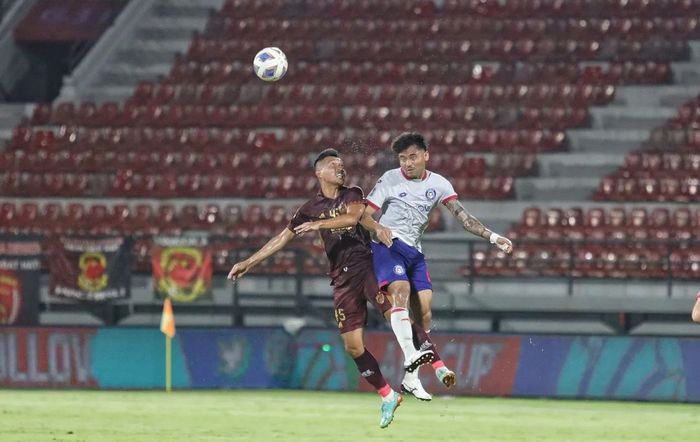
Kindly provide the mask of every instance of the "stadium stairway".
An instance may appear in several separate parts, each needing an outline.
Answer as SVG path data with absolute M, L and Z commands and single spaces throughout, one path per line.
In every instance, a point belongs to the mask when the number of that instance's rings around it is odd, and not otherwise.
M 221 8 L 224 0 L 153 0 L 150 6 L 141 4 L 145 12 L 139 15 L 137 22 L 131 24 L 131 32 L 121 40 L 118 46 L 114 47 L 92 81 L 86 84 L 81 82 L 68 80 L 71 87 L 63 91 L 57 102 L 72 101 L 91 101 L 100 102 L 111 101 L 122 102 L 132 94 L 135 86 L 139 81 L 154 80 L 169 73 L 176 52 L 185 52 L 190 44 L 193 33 L 204 30 L 211 10 Z M 84 61 L 90 63 L 89 57 Z
M 547 201 L 567 199 L 589 199 L 602 177 L 622 166 L 626 153 L 638 149 L 647 140 L 652 129 L 661 125 L 676 114 L 677 106 L 686 100 L 697 95 L 700 90 L 700 41 L 690 41 L 690 61 L 672 64 L 675 84 L 668 86 L 621 86 L 616 89 L 616 97 L 612 105 L 591 108 L 591 129 L 568 129 L 569 151 L 564 153 L 542 154 L 538 156 L 540 175 L 534 178 L 520 178 L 516 184 L 516 193 L 519 200 Z
M 14 128 L 19 124 L 25 114 L 26 105 L 22 103 L 20 104 L 0 103 L 0 147 L 4 146 L 12 137 Z

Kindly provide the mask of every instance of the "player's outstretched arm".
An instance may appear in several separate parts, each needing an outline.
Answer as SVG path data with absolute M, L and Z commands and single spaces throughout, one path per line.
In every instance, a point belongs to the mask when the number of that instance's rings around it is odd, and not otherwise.
M 391 247 L 393 242 L 393 233 L 389 228 L 376 221 L 372 216 L 376 211 L 375 207 L 369 206 L 365 209 L 363 216 L 360 220 L 360 224 L 371 233 L 375 235 L 379 241 L 389 247 Z
M 475 217 L 467 211 L 457 199 L 447 201 L 446 206 L 451 213 L 460 221 L 465 230 L 477 236 L 479 236 L 490 241 L 491 243 L 496 245 L 499 249 L 507 253 L 511 253 L 513 248 L 511 241 L 507 238 L 500 235 L 488 229 Z
M 291 240 L 295 238 L 295 233 L 286 228 L 270 240 L 260 249 L 247 259 L 237 263 L 233 266 L 228 275 L 228 279 L 234 281 L 241 278 L 242 276 L 264 260 L 273 255 L 286 246 Z

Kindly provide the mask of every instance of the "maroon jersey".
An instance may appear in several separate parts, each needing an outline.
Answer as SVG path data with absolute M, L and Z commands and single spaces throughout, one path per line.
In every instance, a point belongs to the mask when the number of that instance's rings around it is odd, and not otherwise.
M 348 268 L 360 263 L 372 262 L 369 233 L 358 224 L 351 227 L 336 229 L 323 229 L 319 230 L 330 264 L 330 275 L 333 279 L 339 276 L 343 268 Z M 320 192 L 312 199 L 306 202 L 296 213 L 289 223 L 288 228 L 293 231 L 298 226 L 306 222 L 333 218 L 346 212 L 348 204 L 366 204 L 363 192 L 359 187 L 341 187 L 337 198 L 333 199 L 327 198 Z

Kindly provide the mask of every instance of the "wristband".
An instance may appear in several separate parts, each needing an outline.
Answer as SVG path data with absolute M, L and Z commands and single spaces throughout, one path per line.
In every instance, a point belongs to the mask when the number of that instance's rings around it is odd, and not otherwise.
M 497 240 L 501 237 L 500 235 L 494 232 L 493 232 L 490 234 L 489 241 L 491 244 L 496 244 Z

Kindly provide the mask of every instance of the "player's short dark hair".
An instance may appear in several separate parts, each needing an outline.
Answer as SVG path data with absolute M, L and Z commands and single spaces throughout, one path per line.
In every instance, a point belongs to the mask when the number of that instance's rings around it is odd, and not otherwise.
M 339 153 L 336 149 L 328 148 L 319 153 L 315 160 L 313 164 L 315 169 L 317 164 L 317 163 L 328 157 L 334 157 L 339 158 Z
M 391 149 L 397 154 L 401 153 L 410 147 L 415 145 L 418 148 L 427 151 L 428 147 L 423 136 L 421 134 L 414 132 L 406 132 L 401 134 L 392 141 L 391 145 Z

